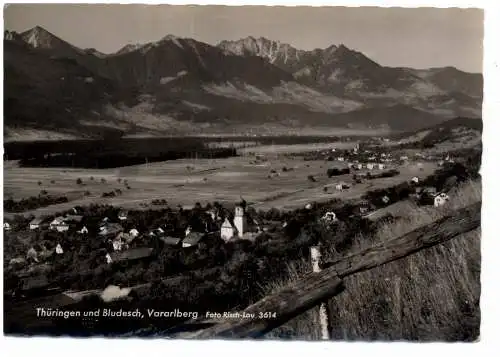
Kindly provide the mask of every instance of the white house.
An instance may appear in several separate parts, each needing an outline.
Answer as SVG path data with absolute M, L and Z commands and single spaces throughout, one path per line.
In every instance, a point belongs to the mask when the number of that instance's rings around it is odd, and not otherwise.
M 345 160 L 344 157 L 338 157 L 337 160 L 340 161 L 344 161 Z
M 221 238 L 226 241 L 227 241 L 233 237 L 237 234 L 237 230 L 235 226 L 232 224 L 228 218 L 226 218 L 223 223 L 221 227 Z
M 305 209 L 309 210 L 312 209 L 312 205 L 309 203 L 305 205 Z
M 118 218 L 119 220 L 123 221 L 127 220 L 128 215 L 126 211 L 121 211 L 120 213 L 119 211 Z
M 9 229 L 10 231 L 11 227 L 9 223 L 8 222 L 4 222 L 3 226 L 4 230 L 8 231 Z
M 105 257 L 106 259 L 107 264 L 111 264 L 113 261 L 109 253 L 107 253 Z
M 64 232 L 69 230 L 69 224 L 65 222 L 64 217 L 57 217 L 50 223 L 49 227 L 51 230 L 55 230 L 59 232 Z
M 375 165 L 376 164 L 370 163 L 367 164 L 367 169 L 372 170 L 374 169 Z
M 381 163 L 379 163 L 378 166 L 379 170 L 384 170 L 385 169 L 385 165 Z
M 363 169 L 363 164 L 361 163 L 360 162 L 357 166 L 359 170 Z
M 386 204 L 390 202 L 390 200 L 388 196 L 384 196 L 382 199 L 382 202 Z
M 411 181 L 412 182 L 416 184 L 420 183 L 419 182 L 419 178 L 415 176 L 415 177 L 412 178 Z
M 185 231 L 185 236 L 187 237 L 191 232 L 192 231 L 191 226 L 188 226 Z M 162 231 L 163 233 L 163 230 Z
M 337 220 L 336 216 L 334 212 L 326 212 L 322 218 L 323 221 L 331 223 L 331 222 L 335 222 Z
M 343 189 L 343 184 L 338 184 L 335 186 L 336 190 L 342 191 Z
M 57 244 L 56 248 L 55 249 L 56 254 L 63 254 L 64 252 L 60 244 Z
M 29 224 L 29 228 L 30 230 L 34 230 L 39 229 L 41 224 L 42 224 L 43 220 L 40 218 L 34 218 Z
M 139 231 L 137 229 L 133 228 L 129 231 L 129 234 L 135 238 L 136 237 L 139 235 Z
M 122 250 L 123 244 L 123 242 L 119 239 L 114 239 L 112 245 L 113 245 L 113 249 L 116 251 L 118 251 Z
M 436 195 L 434 199 L 434 205 L 435 207 L 439 207 L 444 205 L 449 201 L 449 197 L 448 195 L 444 193 L 439 193 L 441 194 Z
M 83 234 L 88 234 L 88 230 L 86 226 L 84 226 L 78 231 L 77 231 L 78 233 Z
M 408 160 L 408 156 L 401 156 L 400 159 L 402 161 L 404 161 Z

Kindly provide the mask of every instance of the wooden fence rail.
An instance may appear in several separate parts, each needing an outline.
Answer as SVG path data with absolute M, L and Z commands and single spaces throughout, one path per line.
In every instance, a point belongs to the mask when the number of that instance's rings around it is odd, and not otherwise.
M 481 201 L 456 211 L 453 215 L 445 217 L 402 236 L 382 243 L 360 252 L 322 265 L 323 271 L 309 273 L 300 279 L 276 293 L 267 296 L 240 312 L 241 318 L 225 320 L 217 323 L 207 329 L 179 336 L 183 338 L 211 338 L 215 337 L 252 338 L 260 337 L 271 330 L 283 324 L 320 303 L 340 293 L 343 289 L 342 278 L 363 271 L 400 259 L 424 249 L 443 243 L 451 239 L 480 227 L 481 217 Z M 259 318 L 259 314 L 268 312 L 276 313 L 276 318 Z

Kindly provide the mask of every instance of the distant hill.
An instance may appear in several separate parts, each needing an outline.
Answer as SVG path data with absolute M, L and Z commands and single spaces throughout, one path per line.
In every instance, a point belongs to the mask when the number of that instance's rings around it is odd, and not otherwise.
M 480 147 L 481 143 L 482 129 L 482 121 L 475 119 L 459 117 L 445 121 L 441 123 L 411 132 L 393 135 L 392 138 L 395 142 L 407 147 L 422 148 L 437 148 L 446 151 L 451 151 L 475 147 Z
M 447 120 L 446 118 L 427 112 L 404 105 L 395 105 L 386 107 L 365 108 L 336 115 L 334 118 L 334 122 L 354 128 L 364 128 L 371 129 L 383 126 L 399 132 L 405 132 L 417 130 L 423 127 L 433 126 Z
M 167 35 L 159 40 L 143 44 L 127 45 L 115 53 L 105 54 L 93 49 L 81 49 L 38 26 L 20 34 L 10 31 L 4 32 L 5 112 L 6 136 L 25 129 L 54 131 L 77 135 L 99 136 L 113 132 L 129 135 L 184 135 L 190 133 L 224 132 L 245 134 L 266 131 L 296 131 L 303 127 L 355 128 L 362 130 L 385 129 L 398 132 L 418 129 L 437 124 L 456 116 L 481 117 L 482 76 L 459 71 L 453 68 L 421 70 L 381 66 L 361 53 L 342 45 L 332 45 L 324 49 L 303 51 L 277 41 L 250 37 L 237 41 L 224 41 L 214 46 L 191 39 Z

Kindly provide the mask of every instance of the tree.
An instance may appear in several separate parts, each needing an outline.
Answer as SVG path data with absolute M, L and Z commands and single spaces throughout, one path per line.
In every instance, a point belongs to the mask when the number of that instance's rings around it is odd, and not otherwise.
M 83 183 L 82 179 L 81 178 L 77 178 L 76 183 L 78 185 L 82 185 Z

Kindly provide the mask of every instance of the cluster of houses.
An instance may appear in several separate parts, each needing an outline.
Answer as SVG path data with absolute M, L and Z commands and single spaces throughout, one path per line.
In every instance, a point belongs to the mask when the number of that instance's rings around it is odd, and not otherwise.
M 157 239 L 165 245 L 186 248 L 192 247 L 209 237 L 220 237 L 226 242 L 239 239 L 246 239 L 253 240 L 261 233 L 267 229 L 260 219 L 251 217 L 246 210 L 246 202 L 235 206 L 234 215 L 225 217 L 216 209 L 207 210 L 206 213 L 211 217 L 213 224 L 205 223 L 205 229 L 196 231 L 190 226 L 186 227 L 184 237 L 173 237 L 167 234 L 167 227 L 158 227 L 142 234 L 135 228 L 125 230 L 123 226 L 128 219 L 126 211 L 120 212 L 115 220 L 105 217 L 99 222 L 97 229 L 97 237 L 108 243 L 110 248 L 105 257 L 108 264 L 120 261 L 146 258 L 152 254 L 152 248 L 144 247 L 144 239 Z M 52 231 L 63 233 L 71 230 L 81 234 L 88 234 L 89 231 L 86 226 L 82 225 L 83 215 L 78 215 L 75 209 L 74 214 L 56 217 L 50 221 L 42 218 L 33 219 L 28 226 L 28 230 L 48 229 Z M 40 262 L 40 256 L 48 256 L 54 253 L 60 255 L 64 254 L 63 247 L 60 243 L 48 254 L 42 253 L 31 246 L 24 261 Z M 4 230 L 10 229 L 10 223 L 4 222 Z M 134 244 L 138 238 L 142 238 L 140 243 Z
M 416 187 L 415 192 L 412 196 L 415 200 L 421 202 L 425 204 L 432 204 L 436 207 L 440 207 L 446 205 L 450 200 L 449 195 L 443 192 L 437 192 L 436 187 Z M 413 177 L 411 181 L 413 183 L 417 183 L 419 182 L 417 177 Z

